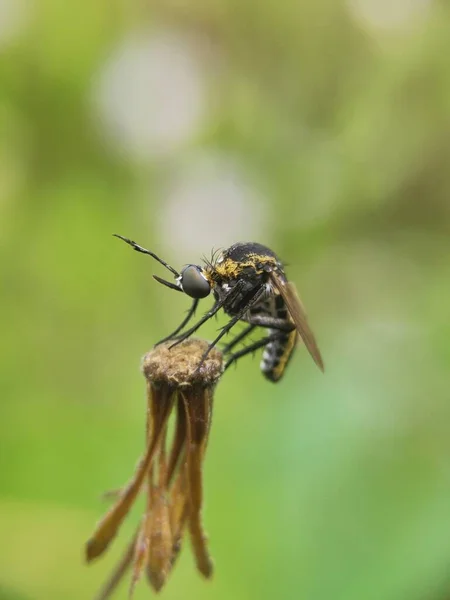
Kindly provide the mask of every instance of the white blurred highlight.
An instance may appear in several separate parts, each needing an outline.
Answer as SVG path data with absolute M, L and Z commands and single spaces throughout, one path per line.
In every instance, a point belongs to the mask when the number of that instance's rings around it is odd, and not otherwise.
M 177 150 L 192 138 L 195 134 L 204 115 L 206 102 L 204 75 L 193 44 L 190 39 L 172 32 L 157 31 L 152 33 L 135 34 L 127 39 L 118 47 L 100 72 L 94 84 L 94 99 L 95 109 L 109 141 L 113 143 L 132 160 L 144 161 L 167 155 Z
M 196 260 L 205 254 L 208 258 L 212 248 L 220 248 L 227 247 L 238 241 L 260 241 L 267 244 L 268 209 L 266 200 L 243 170 L 229 156 L 205 154 L 197 156 L 189 161 L 172 180 L 168 187 L 164 202 L 160 210 L 159 234 L 163 242 L 170 246 L 173 257 L 182 260 Z
M 397 32 L 410 28 L 421 22 L 426 17 L 431 6 L 432 0 L 348 0 L 348 9 L 354 19 L 358 22 L 360 26 L 372 33 Z
M 0 49 L 15 40 L 23 31 L 29 21 L 30 15 L 31 4 L 30 0 L 0 0 Z

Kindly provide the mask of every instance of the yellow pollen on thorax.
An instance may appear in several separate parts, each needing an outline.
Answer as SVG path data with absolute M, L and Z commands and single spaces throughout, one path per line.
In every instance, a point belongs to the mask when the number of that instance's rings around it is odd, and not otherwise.
M 256 254 L 249 254 L 245 261 L 237 262 L 227 257 L 223 262 L 216 263 L 212 268 L 207 269 L 208 273 L 207 278 L 214 278 L 214 275 L 224 279 L 237 279 L 245 268 L 250 267 L 254 269 L 256 274 L 260 274 L 264 272 L 260 265 L 270 265 L 274 267 L 276 266 L 276 261 L 273 257 L 269 257 L 262 255 L 260 255 Z

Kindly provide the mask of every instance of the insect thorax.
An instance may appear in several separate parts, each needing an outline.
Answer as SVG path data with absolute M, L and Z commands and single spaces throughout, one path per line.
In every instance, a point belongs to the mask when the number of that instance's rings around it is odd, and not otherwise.
M 226 313 L 232 316 L 241 311 L 258 290 L 265 288 L 266 292 L 262 300 L 263 301 L 274 293 L 268 276 L 271 271 L 282 269 L 282 266 L 275 254 L 269 249 L 257 243 L 238 243 L 224 251 L 213 264 L 209 264 L 205 270 L 205 275 L 210 282 L 216 300 L 224 301 L 223 307 Z M 240 290 L 237 295 L 230 293 L 239 282 Z M 225 300 L 230 294 L 230 301 Z
M 223 308 L 228 315 L 233 316 L 243 310 L 256 293 L 263 289 L 263 298 L 254 307 L 259 306 L 274 293 L 271 285 L 268 280 L 268 274 L 264 272 L 256 273 L 254 269 L 249 267 L 244 267 L 240 272 L 238 277 L 216 277 L 212 287 L 216 301 L 224 301 Z M 239 292 L 231 293 L 239 282 Z

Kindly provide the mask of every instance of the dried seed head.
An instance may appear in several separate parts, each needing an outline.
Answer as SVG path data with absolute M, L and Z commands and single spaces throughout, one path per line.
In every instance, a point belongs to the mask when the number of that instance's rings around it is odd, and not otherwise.
M 130 591 L 130 599 L 136 584 L 144 571 L 156 592 L 162 588 L 177 559 L 185 530 L 189 531 L 197 567 L 205 577 L 212 577 L 213 563 L 207 547 L 207 538 L 202 525 L 202 511 L 203 495 L 202 470 L 212 417 L 214 388 L 224 370 L 222 353 L 202 339 L 188 339 L 170 348 L 174 340 L 156 346 L 143 357 L 142 366 L 147 386 L 147 439 L 146 450 L 131 480 L 121 491 L 115 503 L 101 520 L 86 547 L 86 557 L 89 562 L 104 553 L 114 538 L 137 496 L 146 483 L 147 500 L 144 518 L 125 555 L 96 600 L 107 600 L 129 568 L 133 570 Z M 175 407 L 176 411 L 175 429 L 167 452 L 167 429 L 169 416 Z
M 222 374 L 224 369 L 222 353 L 217 348 L 212 348 L 205 360 L 201 363 L 204 354 L 209 346 L 208 341 L 190 338 L 171 348 L 173 341 L 166 342 L 155 347 L 144 356 L 142 363 L 142 371 L 149 382 L 156 386 L 164 384 L 174 388 L 201 387 L 207 387 L 214 386 Z

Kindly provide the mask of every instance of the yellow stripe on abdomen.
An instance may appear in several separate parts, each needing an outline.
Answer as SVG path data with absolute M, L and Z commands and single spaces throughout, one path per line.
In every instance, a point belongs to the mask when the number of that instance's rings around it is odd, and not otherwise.
M 292 355 L 295 348 L 298 336 L 296 329 L 287 334 L 285 339 L 277 340 L 269 343 L 264 352 L 261 368 L 265 377 L 274 382 L 279 381 L 283 375 L 287 365 Z M 280 355 L 280 349 L 282 349 L 282 353 Z

